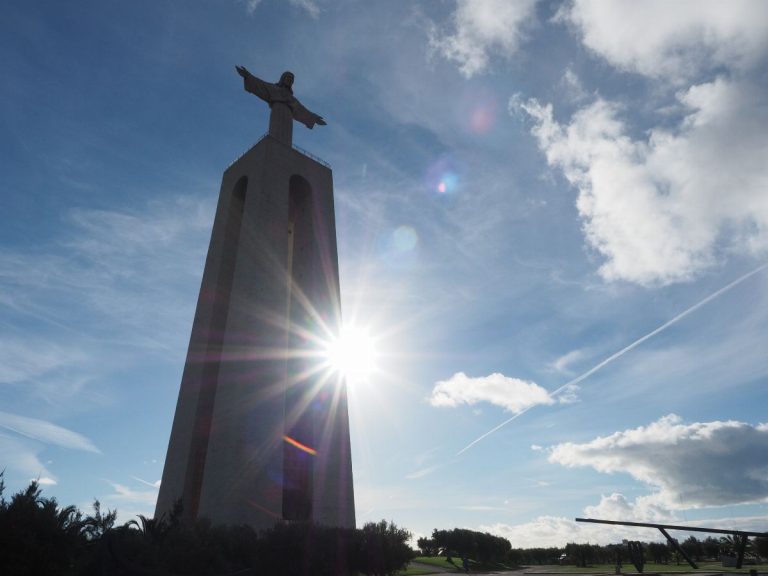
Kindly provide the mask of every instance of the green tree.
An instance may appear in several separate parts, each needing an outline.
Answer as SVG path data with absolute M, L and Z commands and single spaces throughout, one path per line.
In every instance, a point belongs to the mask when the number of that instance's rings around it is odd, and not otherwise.
M 83 527 L 82 531 L 87 540 L 92 541 L 101 539 L 106 533 L 114 527 L 117 515 L 117 510 L 108 510 L 103 514 L 99 500 L 95 499 L 93 505 L 94 513 L 83 518 Z
M 597 546 L 589 544 L 567 543 L 565 548 L 565 552 L 570 559 L 579 567 L 587 567 L 587 565 L 593 562 Z
M 752 542 L 752 546 L 757 556 L 762 559 L 768 559 L 768 537 L 755 537 Z
M 405 529 L 397 527 L 394 523 L 383 520 L 377 523 L 369 523 L 365 524 L 358 535 L 358 561 L 357 566 L 359 571 L 370 576 L 386 576 L 395 573 L 399 570 L 404 568 L 412 557 L 413 553 L 407 543 L 411 537 L 411 533 Z
M 690 536 L 685 540 L 684 540 L 680 546 L 686 554 L 696 562 L 700 561 L 704 553 L 704 549 L 702 543 L 694 536 Z
M 439 548 L 436 543 L 434 539 L 429 539 L 425 537 L 417 539 L 417 545 L 422 556 L 437 556 L 439 553 Z
M 668 563 L 670 556 L 670 551 L 667 545 L 659 542 L 652 542 L 647 544 L 646 549 L 651 562 L 659 564 L 664 563 Z
M 703 551 L 705 558 L 713 560 L 719 559 L 720 553 L 720 544 L 719 540 L 709 535 L 702 543 Z

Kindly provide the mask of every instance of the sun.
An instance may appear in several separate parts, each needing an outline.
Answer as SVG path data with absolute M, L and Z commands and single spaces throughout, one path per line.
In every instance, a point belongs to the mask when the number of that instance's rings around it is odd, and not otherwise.
M 365 382 L 369 380 L 372 374 L 377 368 L 377 358 L 375 342 L 368 330 L 354 325 L 347 325 L 342 328 L 339 338 L 329 344 L 326 349 L 327 362 L 332 369 L 344 375 L 348 382 Z

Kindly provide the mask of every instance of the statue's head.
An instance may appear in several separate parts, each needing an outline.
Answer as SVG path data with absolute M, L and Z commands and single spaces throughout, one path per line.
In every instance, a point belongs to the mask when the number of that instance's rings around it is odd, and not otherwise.
M 292 86 L 294 82 L 294 75 L 291 71 L 286 71 L 282 73 L 278 84 L 287 88 L 292 91 Z

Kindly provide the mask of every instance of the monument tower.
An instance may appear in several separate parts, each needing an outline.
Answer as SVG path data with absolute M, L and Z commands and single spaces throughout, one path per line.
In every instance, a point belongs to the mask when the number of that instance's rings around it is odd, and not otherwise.
M 311 128 L 326 121 L 303 106 L 292 94 L 293 74 L 285 72 L 277 84 L 266 82 L 237 66 L 246 90 L 270 104 L 270 132 L 226 169 L 224 173 L 155 513 L 155 517 L 169 512 L 180 498 L 185 518 L 207 517 L 216 524 L 248 524 L 258 529 L 270 527 L 279 521 L 312 521 L 332 526 L 355 527 L 355 517 L 346 390 L 342 376 L 325 369 L 318 349 L 339 333 L 341 316 L 331 167 L 291 146 L 294 119 Z

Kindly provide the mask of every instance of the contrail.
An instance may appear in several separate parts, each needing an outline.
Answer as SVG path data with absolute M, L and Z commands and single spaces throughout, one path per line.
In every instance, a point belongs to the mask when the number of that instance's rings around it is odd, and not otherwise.
M 684 318 L 709 302 L 727 292 L 752 276 L 768 268 L 768 263 L 765 263 L 728 284 L 677 315 L 670 320 L 605 359 L 587 371 L 566 383 L 550 393 L 550 397 L 555 397 L 565 389 L 584 380 L 607 365 Z M 470 443 L 458 452 L 457 456 L 462 454 L 476 444 L 506 425 L 524 414 L 534 406 L 530 406 L 499 424 Z

